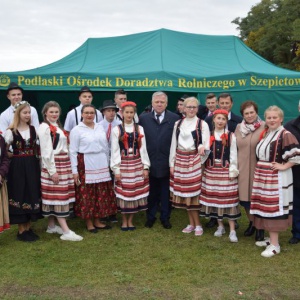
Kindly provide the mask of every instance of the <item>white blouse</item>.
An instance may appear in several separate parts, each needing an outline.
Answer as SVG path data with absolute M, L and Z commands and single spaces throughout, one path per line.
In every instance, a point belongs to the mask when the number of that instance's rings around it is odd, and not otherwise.
M 281 134 L 284 129 L 284 127 L 283 126 L 279 126 L 276 130 L 272 130 L 268 131 L 266 135 L 258 144 L 256 148 L 256 154 L 259 160 L 264 161 L 268 161 L 269 163 L 270 157 L 270 146 L 272 142 L 277 140 L 279 135 Z M 300 158 L 299 154 L 289 158 L 288 161 L 295 164 L 300 164 Z M 287 155 L 288 152 L 289 156 L 294 152 L 296 153 L 300 153 L 300 149 L 295 148 L 289 151 L 285 151 L 282 158 Z
M 59 140 L 56 149 L 53 149 L 53 145 L 50 132 L 50 128 L 48 124 L 44 122 L 42 122 L 37 131 L 38 136 L 40 141 L 40 148 L 42 160 L 42 167 L 47 169 L 47 170 L 50 175 L 51 176 L 56 173 L 56 168 L 55 164 L 54 155 L 56 155 L 62 153 L 68 153 L 68 147 L 67 138 L 62 130 L 58 127 L 57 123 L 50 123 L 57 128 L 57 132 L 60 136 L 59 135 Z
M 12 130 L 6 130 L 4 134 L 4 137 L 6 144 L 11 145 L 13 141 L 13 135 Z M 28 140 L 30 137 L 30 128 L 26 129 L 28 130 L 21 131 L 19 130 L 20 135 L 21 135 L 24 140 Z
M 173 131 L 171 146 L 170 150 L 169 163 L 169 167 L 174 167 L 175 162 L 176 150 L 177 148 L 184 151 L 191 151 L 195 150 L 195 145 L 193 137 L 191 133 L 192 131 L 196 130 L 197 121 L 198 119 L 196 115 L 195 117 L 191 118 L 184 118 L 180 126 L 180 133 L 178 137 L 178 141 L 177 142 L 176 133 L 178 124 L 180 120 L 175 123 Z M 209 151 L 210 133 L 208 124 L 204 121 L 202 121 L 201 133 L 202 137 L 202 144 L 198 145 L 198 150 L 202 147 Z
M 237 146 L 236 137 L 234 133 L 232 133 L 231 138 L 230 153 L 229 157 L 230 161 L 229 170 L 229 177 L 234 178 L 238 176 L 239 174 L 238 168 L 237 153 Z M 214 134 L 215 140 L 221 141 L 222 140 L 221 137 L 224 132 L 224 130 L 219 130 L 215 129 Z M 228 133 L 228 130 L 225 130 L 225 133 Z
M 77 154 L 80 153 L 84 154 L 85 175 L 86 183 L 90 184 L 93 183 L 102 182 L 111 180 L 109 169 L 109 150 L 108 143 L 105 132 L 102 126 L 98 123 L 94 123 L 94 128 L 88 127 L 82 122 L 81 122 L 71 130 L 70 137 L 70 157 L 73 175 L 78 173 L 78 167 Z
M 119 140 L 120 132 L 118 126 L 114 128 L 113 128 L 112 132 L 111 141 L 111 155 L 110 166 L 114 174 L 120 174 L 121 154 L 120 148 L 119 145 Z M 144 132 L 143 127 L 139 126 L 139 131 L 141 135 L 143 135 L 142 139 L 141 140 L 141 147 L 139 150 L 141 158 L 142 163 L 144 167 L 144 169 L 149 169 L 150 167 L 150 161 L 146 148 L 146 141 Z M 125 124 L 125 130 L 128 134 L 134 131 L 134 127 L 133 123 L 129 124 Z

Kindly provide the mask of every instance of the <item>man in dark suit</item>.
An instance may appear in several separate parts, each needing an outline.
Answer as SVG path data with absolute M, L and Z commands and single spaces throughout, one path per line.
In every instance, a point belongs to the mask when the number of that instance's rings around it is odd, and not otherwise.
M 205 106 L 201 105 L 199 105 L 197 116 L 204 121 L 207 117 L 212 116 L 213 112 L 216 110 L 217 106 L 217 98 L 215 94 L 213 93 L 209 93 L 206 97 Z
M 228 120 L 227 127 L 229 131 L 234 132 L 238 124 L 242 122 L 243 118 L 240 116 L 236 115 L 232 112 L 231 111 L 233 105 L 233 101 L 231 95 L 228 93 L 223 93 L 219 95 L 218 100 L 218 105 L 220 109 L 223 109 L 228 111 Z M 206 225 L 207 228 L 211 228 L 217 225 L 217 219 L 215 218 L 211 218 L 209 222 Z M 212 121 L 213 116 L 209 116 L 205 118 L 205 120 L 209 126 L 211 132 L 213 130 L 213 126 Z M 237 230 L 238 224 L 236 221 L 235 225 Z
M 179 115 L 181 117 L 179 118 L 184 118 L 185 114 L 184 116 L 184 108 L 183 103 L 185 99 L 189 97 L 187 94 L 184 94 L 182 97 L 178 98 L 176 109 L 175 113 Z
M 140 117 L 139 123 L 144 129 L 147 147 L 147 151 L 151 162 L 149 178 L 150 184 L 150 190 L 148 200 L 147 220 L 145 227 L 151 228 L 154 224 L 156 220 L 156 214 L 159 203 L 161 208 L 160 220 L 164 228 L 169 229 L 172 227 L 169 220 L 170 219 L 171 207 L 169 199 L 169 177 L 170 173 L 169 162 L 169 157 L 172 135 L 175 122 L 181 118 L 178 115 L 166 109 L 168 102 L 168 96 L 163 92 L 155 92 L 152 96 L 152 103 L 153 111 L 150 113 L 142 114 Z
M 218 105 L 220 109 L 223 109 L 228 111 L 228 122 L 227 126 L 229 131 L 234 132 L 236 128 L 237 124 L 241 123 L 243 119 L 242 117 L 237 115 L 232 112 L 231 111 L 233 105 L 233 101 L 231 95 L 228 93 L 223 93 L 219 95 L 218 100 Z M 212 116 L 209 116 L 205 118 L 205 120 L 209 126 L 210 130 L 212 131 L 213 128 L 212 123 Z

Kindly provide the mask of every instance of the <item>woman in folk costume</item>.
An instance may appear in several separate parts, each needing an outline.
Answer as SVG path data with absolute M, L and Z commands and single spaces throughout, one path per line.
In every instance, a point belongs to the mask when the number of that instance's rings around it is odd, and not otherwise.
M 48 226 L 47 233 L 56 233 L 61 235 L 59 239 L 71 241 L 79 241 L 84 239 L 69 229 L 66 220 L 70 213 L 70 204 L 75 201 L 74 179 L 72 175 L 70 159 L 68 153 L 68 134 L 62 128 L 59 118 L 61 113 L 61 109 L 58 103 L 54 101 L 49 101 L 43 106 L 42 113 L 44 121 L 39 127 L 38 132 L 40 143 L 42 163 L 41 181 L 42 201 L 42 207 L 43 215 L 48 218 Z M 60 226 L 55 225 L 56 218 Z
M 249 100 L 242 103 L 240 109 L 241 115 L 243 116 L 243 120 L 236 128 L 235 133 L 237 141 L 239 174 L 238 179 L 238 188 L 240 205 L 244 207 L 249 223 L 247 228 L 244 233 L 244 236 L 250 236 L 256 233 L 255 238 L 256 241 L 260 241 L 264 240 L 264 230 L 256 230 L 253 224 L 252 215 L 250 215 L 250 203 L 255 169 L 257 161 L 255 150 L 259 140 L 261 132 L 265 129 L 265 122 L 261 120 L 258 114 L 258 105 L 253 101 Z
M 8 190 L 9 202 L 10 224 L 18 224 L 18 230 L 17 239 L 24 242 L 33 242 L 40 238 L 31 228 L 31 222 L 37 221 L 41 217 L 40 212 L 40 204 L 41 200 L 40 189 L 40 171 L 39 160 L 37 157 L 37 136 L 35 127 L 30 125 L 31 121 L 31 111 L 30 104 L 26 101 L 21 101 L 15 105 L 15 110 L 13 122 L 5 133 L 5 139 L 8 150 L 11 146 L 13 150 L 11 160 L 10 169 L 8 175 Z
M 294 136 L 282 126 L 284 115 L 282 110 L 276 106 L 271 106 L 265 110 L 265 120 L 267 129 L 261 133 L 261 139 L 256 148 L 256 154 L 259 159 L 255 170 L 251 201 L 250 212 L 254 217 L 253 224 L 258 229 L 263 229 L 269 232 L 270 238 L 256 242 L 256 246 L 267 247 L 261 254 L 264 257 L 270 257 L 280 253 L 279 236 L 279 232 L 284 231 L 292 224 L 293 196 L 293 180 L 291 167 L 295 164 L 300 164 L 300 151 L 299 144 Z
M 190 97 L 185 99 L 183 105 L 185 118 L 176 122 L 174 127 L 169 159 L 171 177 L 170 182 L 171 199 L 173 207 L 178 208 L 183 208 L 187 210 L 189 219 L 189 225 L 181 231 L 184 233 L 189 233 L 194 232 L 195 236 L 201 236 L 203 232 L 199 217 L 199 212 L 200 208 L 199 197 L 201 191 L 202 171 L 201 165 L 204 159 L 205 151 L 209 149 L 209 141 L 210 135 L 209 128 L 206 122 L 197 117 L 199 102 L 195 97 Z
M 95 107 L 91 104 L 82 106 L 82 121 L 71 130 L 70 139 L 70 154 L 73 177 L 76 184 L 75 193 L 76 198 L 75 207 L 75 214 L 86 221 L 87 230 L 92 233 L 97 233 L 99 229 L 111 229 L 111 226 L 104 224 L 98 219 L 103 218 L 116 214 L 117 210 L 116 199 L 113 189 L 112 182 L 109 170 L 109 146 L 105 131 L 100 124 L 94 122 L 96 111 Z
M 5 141 L 1 134 L 0 135 L 0 233 L 10 228 L 9 219 L 8 197 L 7 187 L 6 182 L 6 177 L 8 173 L 9 169 L 9 159 L 7 153 L 5 142 Z
M 134 116 L 136 112 L 136 103 L 129 101 L 122 104 L 123 119 L 121 124 L 115 127 L 112 132 L 111 149 L 111 168 L 114 173 L 115 179 L 115 190 L 118 208 L 121 212 L 122 216 L 122 223 L 121 230 L 126 231 L 131 230 L 135 230 L 135 226 L 133 224 L 133 217 L 136 212 L 148 209 L 147 208 L 147 197 L 149 193 L 149 173 L 150 161 L 147 152 L 143 128 L 134 122 Z
M 239 208 L 237 177 L 239 173 L 237 165 L 237 151 L 236 138 L 234 134 L 226 129 L 228 118 L 228 112 L 222 109 L 218 109 L 214 111 L 212 120 L 214 129 L 210 138 L 210 154 L 206 162 L 206 167 L 203 174 L 202 183 L 202 188 L 200 198 L 200 202 L 202 206 L 199 214 L 206 217 L 217 218 L 218 222 L 218 226 L 217 230 L 213 235 L 220 238 L 225 232 L 223 221 L 227 217 L 230 228 L 229 238 L 231 242 L 238 242 L 235 230 L 235 220 L 240 218 L 241 214 Z

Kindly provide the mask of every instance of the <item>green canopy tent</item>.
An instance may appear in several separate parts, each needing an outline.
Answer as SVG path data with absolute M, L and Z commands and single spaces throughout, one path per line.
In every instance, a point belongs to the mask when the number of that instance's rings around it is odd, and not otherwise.
M 99 107 L 104 99 L 113 98 L 113 91 L 122 88 L 129 92 L 129 98 L 137 102 L 140 110 L 150 103 L 152 92 L 159 90 L 166 91 L 170 97 L 170 107 L 174 110 L 177 97 L 183 93 L 197 96 L 203 101 L 207 93 L 213 92 L 217 94 L 224 92 L 232 93 L 235 102 L 234 111 L 238 111 L 239 104 L 245 100 L 250 99 L 258 102 L 261 114 L 268 105 L 276 104 L 284 108 L 287 120 L 297 115 L 296 108 L 298 104 L 300 83 L 300 73 L 277 67 L 264 59 L 251 50 L 238 38 L 234 36 L 219 36 L 201 35 L 161 29 L 153 31 L 117 37 L 101 38 L 89 38 L 83 45 L 67 56 L 51 64 L 31 70 L 16 72 L 0 72 L 0 83 L 1 111 L 7 106 L 5 91 L 10 82 L 15 81 L 26 90 L 24 98 L 32 102 L 40 110 L 45 101 L 56 100 L 62 105 L 65 112 L 70 104 L 78 104 L 78 92 L 82 86 L 87 85 L 95 92 L 95 103 Z

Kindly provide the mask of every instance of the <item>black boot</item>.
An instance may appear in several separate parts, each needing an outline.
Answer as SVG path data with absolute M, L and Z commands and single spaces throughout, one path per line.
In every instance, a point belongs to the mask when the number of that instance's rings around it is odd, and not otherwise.
M 210 218 L 209 222 L 204 226 L 207 228 L 212 228 L 216 226 L 217 224 L 218 223 L 216 218 Z
M 258 241 L 263 241 L 264 239 L 264 230 L 256 230 L 255 240 Z
M 244 233 L 244 236 L 252 236 L 254 234 L 256 229 L 255 228 L 253 225 L 253 223 L 254 222 L 250 221 L 248 226 Z

